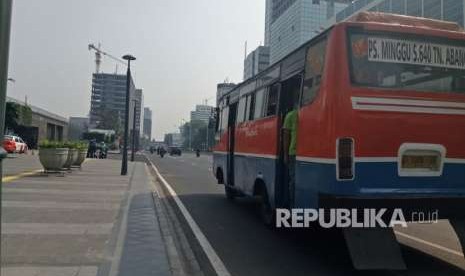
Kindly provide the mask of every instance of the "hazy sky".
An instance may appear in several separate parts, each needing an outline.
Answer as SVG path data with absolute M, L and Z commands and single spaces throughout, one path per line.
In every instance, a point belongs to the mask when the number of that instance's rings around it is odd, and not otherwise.
M 144 90 L 144 105 L 153 109 L 153 135 L 160 140 L 164 133 L 175 130 L 182 118 L 189 119 L 189 112 L 204 99 L 211 98 L 210 105 L 215 103 L 216 84 L 228 78 L 235 82 L 241 81 L 243 72 L 244 41 L 248 41 L 249 49 L 258 46 L 263 39 L 264 27 L 265 0 L 39 0 L 15 0 L 13 9 L 9 75 L 17 81 L 8 85 L 8 95 L 20 99 L 27 95 L 30 103 L 64 116 L 85 116 L 89 113 L 91 88 L 91 74 L 95 71 L 94 54 L 86 49 L 89 43 L 102 43 L 102 49 L 117 56 L 130 53 L 137 57 L 133 70 L 136 86 Z M 115 62 L 104 57 L 102 71 L 113 73 L 115 69 Z M 126 69 L 119 65 L 120 74 Z

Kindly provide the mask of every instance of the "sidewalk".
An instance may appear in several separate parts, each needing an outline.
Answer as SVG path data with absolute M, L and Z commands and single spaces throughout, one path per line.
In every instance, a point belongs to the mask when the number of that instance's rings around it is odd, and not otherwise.
M 76 170 L 61 177 L 56 175 L 39 175 L 26 177 L 3 184 L 1 254 L 1 276 L 39 276 L 44 275 L 51 276 L 58 275 L 62 276 L 151 275 L 170 275 L 170 268 L 159 226 L 149 185 L 149 180 L 144 162 L 129 163 L 128 176 L 119 176 L 121 162 L 116 160 L 98 160 L 92 159 L 84 164 L 82 171 Z

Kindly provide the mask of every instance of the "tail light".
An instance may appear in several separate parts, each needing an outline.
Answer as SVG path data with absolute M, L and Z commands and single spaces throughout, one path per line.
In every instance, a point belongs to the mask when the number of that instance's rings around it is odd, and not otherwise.
M 337 141 L 337 180 L 354 180 L 354 142 L 353 138 L 339 138 Z

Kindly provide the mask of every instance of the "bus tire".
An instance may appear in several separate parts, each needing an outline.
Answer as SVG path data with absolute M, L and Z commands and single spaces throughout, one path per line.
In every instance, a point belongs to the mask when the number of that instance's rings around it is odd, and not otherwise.
M 227 185 L 225 185 L 225 193 L 226 197 L 228 200 L 233 201 L 236 197 L 237 194 L 235 190 L 231 187 Z
M 269 202 L 269 199 L 266 187 L 264 184 L 262 184 L 259 191 L 260 200 L 259 207 L 259 211 L 260 217 L 262 221 L 266 226 L 270 228 L 274 228 L 275 224 L 275 213 L 271 206 Z

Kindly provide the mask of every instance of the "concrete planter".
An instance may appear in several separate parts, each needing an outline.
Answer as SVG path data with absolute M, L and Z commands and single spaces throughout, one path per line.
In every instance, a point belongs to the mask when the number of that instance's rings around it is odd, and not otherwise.
M 71 167 L 76 161 L 78 157 L 78 149 L 72 148 L 70 148 L 68 152 L 68 156 L 66 161 L 63 167 L 66 168 L 70 169 Z
M 82 164 L 85 160 L 87 156 L 87 149 L 82 149 L 84 150 L 78 150 L 78 155 L 76 161 L 72 164 L 75 166 L 81 166 Z
M 68 148 L 40 148 L 39 151 L 39 159 L 42 165 L 46 171 L 58 171 L 62 169 L 66 162 L 68 158 L 68 154 L 69 150 Z

